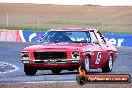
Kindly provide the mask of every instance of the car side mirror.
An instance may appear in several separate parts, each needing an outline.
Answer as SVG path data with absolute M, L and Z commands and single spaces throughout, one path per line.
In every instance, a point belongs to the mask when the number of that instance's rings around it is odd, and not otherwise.
M 44 36 L 39 35 L 38 38 L 39 39 L 35 42 L 38 44 L 40 44 L 43 37 Z
M 95 44 L 99 44 L 99 41 L 94 41 Z
M 41 40 L 37 40 L 36 43 L 39 44 L 41 43 Z

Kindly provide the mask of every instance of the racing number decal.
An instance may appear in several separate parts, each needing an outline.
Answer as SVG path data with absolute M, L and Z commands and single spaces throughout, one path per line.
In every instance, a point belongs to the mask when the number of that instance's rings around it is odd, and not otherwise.
M 101 52 L 98 52 L 97 57 L 95 64 L 99 64 L 100 62 L 101 56 Z

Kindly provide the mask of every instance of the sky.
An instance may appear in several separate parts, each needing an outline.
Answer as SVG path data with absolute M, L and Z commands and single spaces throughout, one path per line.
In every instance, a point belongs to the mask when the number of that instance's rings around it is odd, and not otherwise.
M 81 5 L 90 4 L 97 5 L 112 6 L 132 6 L 132 0 L 0 0 L 0 3 L 28 3 L 43 4 L 53 4 L 68 5 Z

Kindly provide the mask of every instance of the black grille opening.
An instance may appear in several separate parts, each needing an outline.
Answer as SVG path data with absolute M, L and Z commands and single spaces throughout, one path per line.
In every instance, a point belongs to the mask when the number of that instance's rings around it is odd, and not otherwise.
M 67 56 L 66 52 L 34 52 L 34 56 L 36 60 L 40 60 L 53 59 L 66 59 L 67 57 Z

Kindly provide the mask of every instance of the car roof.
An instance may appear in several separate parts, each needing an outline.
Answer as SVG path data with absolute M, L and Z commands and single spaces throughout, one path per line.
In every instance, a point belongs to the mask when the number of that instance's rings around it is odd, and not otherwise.
M 98 31 L 96 29 L 88 28 L 58 28 L 54 29 L 51 29 L 51 31 Z

